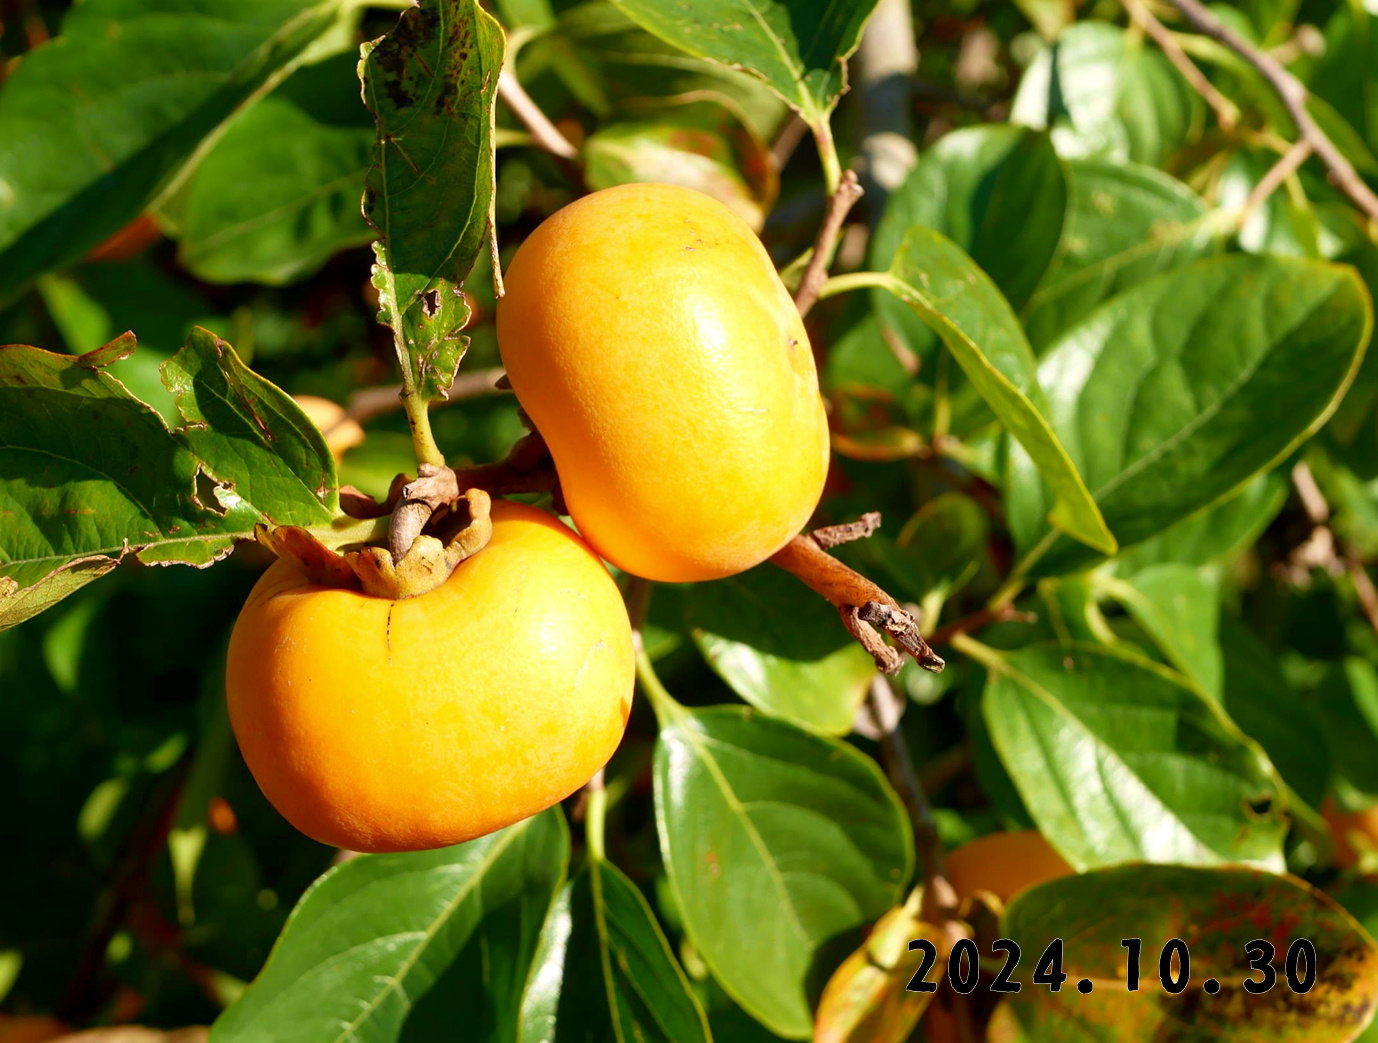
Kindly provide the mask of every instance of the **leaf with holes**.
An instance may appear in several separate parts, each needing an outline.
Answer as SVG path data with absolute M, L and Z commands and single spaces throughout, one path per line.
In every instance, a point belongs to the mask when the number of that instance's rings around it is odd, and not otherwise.
M 309 889 L 293 911 L 264 970 L 246 992 L 219 1017 L 211 1034 L 215 1043 L 327 1043 L 343 1041 L 378 1043 L 395 1039 L 414 1004 L 420 1013 L 432 988 L 447 985 L 462 992 L 466 1039 L 482 1043 L 514 1038 L 517 1007 L 543 919 L 568 865 L 570 837 L 558 807 L 466 844 L 425 852 L 360 856 L 327 873 Z
M 1273 868 L 1282 866 L 1281 842 L 1286 829 L 1283 788 L 1266 756 L 1210 701 L 1168 669 L 1131 654 L 1096 645 L 1033 645 L 1005 655 L 988 650 L 981 658 L 989 670 L 981 708 L 996 751 L 1041 832 L 1078 870 L 1134 860 L 1203 864 L 1251 862 Z
M 178 355 L 164 365 L 165 380 L 175 394 L 165 404 L 182 422 L 171 430 L 153 407 L 139 400 L 105 370 L 134 351 L 132 334 L 82 356 L 59 355 L 18 344 L 0 348 L 0 618 L 5 626 L 20 622 L 107 571 L 116 560 L 133 551 L 143 562 L 207 565 L 228 553 L 235 539 L 249 537 L 258 522 L 307 525 L 330 523 L 338 505 L 334 461 L 319 432 L 286 394 L 246 368 L 227 343 L 198 328 Z
M 874 762 L 848 745 L 736 706 L 689 711 L 675 706 L 663 719 L 655 759 L 655 799 L 662 854 L 688 936 L 727 993 L 775 1033 L 796 1040 L 810 1036 L 813 1021 L 806 983 L 818 962 L 841 957 L 856 944 L 857 929 L 893 906 L 912 870 L 913 846 L 907 815 Z
M 393 328 L 402 364 L 424 399 L 440 398 L 452 382 L 467 342 L 460 334 L 470 314 L 461 287 L 482 249 L 489 245 L 498 270 L 492 213 L 494 192 L 494 103 L 506 45 L 500 25 L 473 0 L 425 0 L 406 10 L 389 36 L 364 46 L 360 69 L 364 97 L 378 124 L 373 165 L 366 178 L 364 213 L 378 233 L 373 280 L 379 292 L 380 320 Z

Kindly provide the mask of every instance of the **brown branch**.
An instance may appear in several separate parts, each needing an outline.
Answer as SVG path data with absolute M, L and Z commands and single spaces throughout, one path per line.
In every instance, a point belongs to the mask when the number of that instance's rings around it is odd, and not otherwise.
M 338 423 L 352 420 L 361 424 L 379 416 L 402 409 L 402 384 L 394 384 L 360 389 L 352 393 L 347 400 L 345 414 Z M 446 393 L 446 398 L 429 403 L 430 409 L 434 410 L 461 401 L 506 390 L 501 383 L 505 375 L 500 366 L 459 373 Z
M 808 124 L 802 117 L 791 111 L 791 115 L 779 132 L 770 148 L 771 158 L 776 170 L 783 170 L 792 155 L 808 132 Z
M 975 632 L 992 623 L 1009 621 L 1033 623 L 1038 617 L 1033 613 L 1016 610 L 1013 603 L 1007 602 L 998 606 L 984 608 L 962 618 L 945 625 L 934 631 L 928 638 L 930 644 L 948 644 L 956 635 Z
M 1294 582 L 1303 581 L 1310 568 L 1321 568 L 1334 575 L 1347 572 L 1353 584 L 1361 609 L 1371 627 L 1378 633 L 1378 590 L 1359 555 L 1350 547 L 1337 540 L 1329 523 L 1331 511 L 1325 497 L 1307 463 L 1303 461 L 1294 466 L 1291 476 L 1292 482 L 1313 529 L 1307 540 L 1295 550 L 1281 571 L 1284 577 Z
M 813 247 L 813 251 L 794 298 L 795 305 L 801 316 L 806 316 L 816 301 L 820 290 L 827 277 L 828 270 L 837 238 L 847 215 L 863 193 L 854 170 L 844 171 L 841 182 L 835 194 L 829 199 L 824 218 Z
M 1220 93 L 1201 70 L 1185 53 L 1172 34 L 1147 8 L 1140 0 L 1122 0 L 1132 21 L 1141 28 L 1159 47 L 1188 83 L 1206 102 L 1214 112 L 1221 128 L 1228 133 L 1233 130 L 1239 119 L 1238 107 Z
M 819 528 L 810 534 L 815 543 L 825 550 L 837 546 L 871 536 L 881 525 L 881 514 L 877 512 L 868 512 L 853 522 Z
M 1313 148 L 1310 142 L 1303 139 L 1293 145 L 1264 175 L 1249 194 L 1240 212 L 1239 221 L 1241 226 L 1257 208 L 1265 203 L 1283 182 L 1293 175 L 1313 152 Z
M 788 571 L 837 607 L 849 632 L 874 656 L 878 670 L 891 675 L 898 672 L 903 659 L 883 641 L 874 627 L 879 627 L 926 669 L 939 673 L 946 665 L 921 636 L 916 619 L 879 586 L 832 556 L 809 535 L 799 534 L 769 559 L 772 563 Z
M 892 785 L 905 807 L 912 825 L 916 852 L 922 866 L 924 884 L 923 915 L 950 936 L 947 940 L 949 950 L 964 933 L 958 922 L 960 900 L 946 874 L 945 850 L 927 796 L 917 776 L 900 723 L 907 702 L 889 678 L 876 676 L 868 692 L 868 707 L 881 733 L 882 762 Z
M 1198 0 L 1170 0 L 1194 28 L 1238 54 L 1264 78 L 1278 95 L 1297 127 L 1301 138 L 1308 142 L 1329 173 L 1332 181 L 1372 220 L 1378 221 L 1378 198 L 1312 117 L 1305 105 L 1309 95 L 1305 87 L 1272 56 L 1255 47 L 1223 23 Z
M 540 109 L 527 93 L 513 73 L 505 68 L 500 74 L 498 86 L 498 95 L 508 106 L 512 112 L 531 134 L 533 142 L 540 148 L 564 160 L 574 163 L 579 161 L 579 150 L 568 140 Z

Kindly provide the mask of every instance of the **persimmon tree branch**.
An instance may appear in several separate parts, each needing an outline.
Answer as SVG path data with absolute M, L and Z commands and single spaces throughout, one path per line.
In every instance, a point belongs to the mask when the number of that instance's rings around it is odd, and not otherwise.
M 884 641 L 880 632 L 887 634 L 926 669 L 939 673 L 946 665 L 920 634 L 917 621 L 912 614 L 876 584 L 829 554 L 824 547 L 869 535 L 879 523 L 879 515 L 868 515 L 859 522 L 825 529 L 821 541 L 808 534 L 799 534 L 768 560 L 788 571 L 829 601 L 838 609 L 845 627 L 872 656 L 881 672 L 891 676 L 902 667 L 903 655 Z M 841 539 L 845 532 L 854 534 Z
M 1274 56 L 1258 49 L 1221 21 L 1198 0 L 1169 0 L 1195 29 L 1233 51 L 1258 72 L 1277 94 L 1297 127 L 1301 139 L 1307 142 L 1326 168 L 1332 181 L 1373 221 L 1378 221 L 1378 197 L 1362 179 L 1349 161 L 1313 119 L 1306 106 L 1309 93 L 1302 83 L 1286 70 Z
M 580 158 L 578 150 L 559 130 L 534 102 L 514 74 L 508 68 L 504 68 L 499 77 L 498 94 L 516 117 L 529 130 L 533 142 L 540 148 L 563 160 L 577 164 Z
M 907 744 L 899 725 L 907 701 L 889 678 L 877 675 L 873 680 L 867 696 L 868 708 L 881 735 L 882 762 L 892 785 L 908 812 L 923 873 L 925 914 L 947 933 L 949 949 L 964 933 L 957 924 L 959 899 L 946 874 L 945 850 L 925 791 L 916 773 Z
M 346 402 L 345 414 L 338 423 L 349 419 L 361 423 L 400 409 L 403 405 L 401 397 L 404 388 L 400 383 L 359 389 L 352 393 Z M 447 392 L 445 399 L 428 403 L 431 410 L 471 398 L 504 390 L 499 383 L 505 374 L 501 366 L 459 373 Z
M 863 193 L 855 172 L 848 170 L 842 174 L 837 190 L 830 196 L 825 214 L 813 247 L 813 251 L 794 298 L 795 305 L 801 316 L 806 316 L 818 299 L 819 291 L 826 280 L 838 234 L 849 212 Z
M 1282 156 L 1264 175 L 1249 194 L 1240 212 L 1238 220 L 1241 227 L 1256 209 L 1265 203 L 1283 182 L 1294 175 L 1307 158 L 1313 154 L 1313 147 L 1309 141 L 1302 139 L 1285 152 Z
M 1202 71 L 1186 54 L 1174 36 L 1152 13 L 1141 0 L 1123 0 L 1124 6 L 1132 21 L 1144 31 L 1159 47 L 1188 83 L 1206 102 L 1215 113 L 1219 125 L 1227 132 L 1232 131 L 1239 119 L 1239 108 L 1218 91 Z
M 1306 543 L 1298 547 L 1285 567 L 1289 573 L 1304 575 L 1310 568 L 1322 568 L 1334 575 L 1344 572 L 1348 573 L 1365 616 L 1371 627 L 1378 633 L 1378 590 L 1359 555 L 1351 548 L 1337 540 L 1329 524 L 1330 508 L 1306 461 L 1301 461 L 1292 469 L 1292 483 L 1312 526 L 1312 532 Z

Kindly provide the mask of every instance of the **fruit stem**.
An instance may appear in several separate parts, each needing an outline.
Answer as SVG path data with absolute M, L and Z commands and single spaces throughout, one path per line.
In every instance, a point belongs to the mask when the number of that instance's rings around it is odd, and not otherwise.
M 977 662 L 992 672 L 1008 673 L 1008 665 L 1002 655 L 996 649 L 977 641 L 965 633 L 956 633 L 951 639 L 951 646 Z
M 892 289 L 894 282 L 893 277 L 884 272 L 861 271 L 831 277 L 825 281 L 818 291 L 818 299 L 822 300 L 843 293 L 858 289 L 869 288 Z
M 415 388 L 405 387 L 400 396 L 408 422 L 417 459 L 419 464 L 429 464 L 441 468 L 446 466 L 444 457 L 435 442 L 430 423 L 428 404 Z M 402 365 L 406 376 L 406 361 Z
M 827 195 L 831 198 L 836 194 L 841 183 L 842 170 L 827 114 L 819 115 L 811 124 L 818 150 L 824 176 Z
M 658 721 L 661 725 L 684 715 L 685 710 L 666 689 L 656 673 L 649 657 L 641 645 L 639 632 L 637 636 L 636 669 L 637 678 L 650 700 Z
M 599 861 L 605 861 L 605 827 L 607 803 L 607 795 L 604 783 L 604 771 L 601 767 L 587 784 L 587 800 L 585 812 L 585 837 L 590 857 Z

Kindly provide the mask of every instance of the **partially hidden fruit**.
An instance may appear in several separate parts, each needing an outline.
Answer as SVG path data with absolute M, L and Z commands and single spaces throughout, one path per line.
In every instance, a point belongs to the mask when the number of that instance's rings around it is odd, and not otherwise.
M 1327 796 L 1321 805 L 1321 814 L 1329 829 L 1333 844 L 1332 861 L 1338 869 L 1353 869 L 1365 860 L 1372 864 L 1374 852 L 1378 851 L 1378 806 L 1372 806 L 1355 811 L 1348 811 L 1340 807 L 1332 797 Z
M 947 855 L 947 877 L 960 898 L 965 899 L 980 889 L 993 893 L 1006 904 L 1022 890 L 1050 880 L 1073 874 L 1074 870 L 1036 830 L 991 833 L 961 846 Z
M 361 444 L 365 438 L 365 432 L 359 423 L 348 416 L 344 407 L 328 399 L 311 395 L 295 395 L 294 399 L 297 404 L 323 433 L 327 446 L 338 461 L 342 458 L 347 450 Z
M 0 1015 L 0 1043 L 45 1043 L 68 1034 L 72 1031 L 63 1023 L 54 1018 L 40 1015 L 16 1015 L 12 1016 Z
M 792 301 L 758 238 L 730 209 L 705 194 L 666 184 L 635 184 L 597 191 L 556 212 L 525 239 L 508 270 L 496 317 L 500 349 L 514 392 L 551 449 L 567 506 L 582 535 L 609 561 L 632 574 L 663 581 L 700 581 L 734 574 L 764 561 L 806 524 L 821 495 L 829 456 L 828 430 L 808 338 Z
M 632 696 L 634 664 L 629 620 L 619 592 L 605 566 L 576 535 L 554 517 L 526 506 L 500 501 L 493 503 L 493 533 L 488 546 L 460 564 L 445 583 L 424 595 L 397 601 L 312 583 L 291 563 L 279 560 L 260 579 L 241 612 L 228 647 L 227 692 L 231 724 L 249 768 L 268 799 L 297 829 L 325 844 L 367 852 L 427 849 L 457 843 L 497 830 L 554 804 L 584 784 L 610 757 L 623 734 Z

